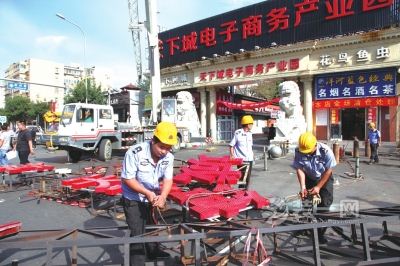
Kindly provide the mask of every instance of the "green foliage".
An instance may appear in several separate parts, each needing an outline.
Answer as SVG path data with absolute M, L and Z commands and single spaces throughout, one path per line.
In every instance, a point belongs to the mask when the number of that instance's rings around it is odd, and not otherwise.
M 279 92 L 278 87 L 279 83 L 275 82 L 269 82 L 265 81 L 259 83 L 257 88 L 256 89 L 256 93 L 260 96 L 269 100 L 276 98 L 279 98 Z
M 150 90 L 150 80 L 145 78 L 143 79 L 142 79 L 140 83 L 138 85 L 139 88 L 148 93 Z
M 10 97 L 6 98 L 5 107 L 5 111 L 8 121 L 28 120 L 34 118 L 33 116 L 32 118 L 32 111 L 31 113 L 32 105 L 30 99 L 26 97 L 22 96 L 13 96 L 15 97 Z
M 88 103 L 97 104 L 106 104 L 107 100 L 107 98 L 105 94 L 101 91 L 101 86 L 96 86 L 96 83 L 91 79 L 87 79 L 87 89 Z M 86 98 L 86 92 L 85 81 L 83 80 L 77 84 L 75 88 L 68 93 L 64 98 L 64 100 L 65 104 L 69 103 L 73 103 L 80 102 L 84 103 Z

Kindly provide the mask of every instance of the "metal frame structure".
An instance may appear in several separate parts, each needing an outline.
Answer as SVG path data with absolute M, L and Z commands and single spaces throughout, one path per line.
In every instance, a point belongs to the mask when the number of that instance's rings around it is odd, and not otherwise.
M 400 237 L 394 233 L 389 233 L 388 224 L 398 225 L 400 221 L 400 206 L 361 210 L 358 217 L 343 217 L 343 213 L 308 214 L 310 213 L 287 214 L 282 217 L 282 213 L 263 211 L 264 218 L 235 220 L 216 222 L 200 222 L 184 223 L 150 226 L 146 229 L 153 231 L 137 237 L 115 237 L 117 231 L 125 231 L 126 227 L 96 228 L 86 230 L 78 229 L 70 230 L 20 231 L 23 236 L 0 241 L 0 250 L 15 249 L 46 250 L 46 265 L 51 265 L 55 249 L 63 248 L 71 249 L 71 265 L 77 265 L 78 248 L 103 246 L 112 245 L 123 246 L 124 260 L 124 265 L 129 265 L 130 260 L 129 251 L 129 244 L 136 243 L 159 242 L 165 246 L 169 243 L 179 243 L 180 261 L 185 265 L 192 264 L 196 265 L 209 264 L 225 265 L 229 262 L 241 264 L 246 255 L 243 251 L 236 251 L 243 249 L 243 239 L 250 233 L 254 235 L 259 232 L 263 241 L 268 249 L 272 250 L 272 260 L 281 259 L 302 264 L 322 265 L 322 259 L 346 259 L 359 265 L 368 265 L 380 263 L 400 262 Z M 319 228 L 332 228 L 340 239 L 330 241 L 328 245 L 319 243 L 318 233 Z M 367 229 L 377 223 L 382 225 L 382 235 L 378 237 L 370 236 Z M 95 239 L 88 239 L 78 238 L 79 233 L 95 236 Z M 350 227 L 350 234 L 345 233 L 342 227 Z M 304 238 L 301 233 L 308 235 Z M 66 240 L 70 235 L 72 239 Z M 18 265 L 17 261 L 12 265 Z

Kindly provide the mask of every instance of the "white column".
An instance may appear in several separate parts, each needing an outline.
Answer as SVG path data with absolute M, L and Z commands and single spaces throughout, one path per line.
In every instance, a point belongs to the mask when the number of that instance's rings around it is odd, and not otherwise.
M 199 89 L 200 95 L 200 114 L 201 132 L 201 136 L 203 137 L 207 137 L 207 110 L 206 93 L 205 88 L 201 88 L 203 89 Z
M 217 132 L 216 110 L 216 104 L 217 106 L 216 99 L 216 92 L 214 88 L 210 88 L 209 91 L 210 97 L 210 122 L 211 136 L 213 140 L 216 140 Z
M 304 110 L 303 110 L 307 126 L 307 131 L 313 131 L 313 122 L 312 95 L 312 79 L 310 78 L 304 78 L 306 79 L 302 79 L 303 84 L 304 98 Z

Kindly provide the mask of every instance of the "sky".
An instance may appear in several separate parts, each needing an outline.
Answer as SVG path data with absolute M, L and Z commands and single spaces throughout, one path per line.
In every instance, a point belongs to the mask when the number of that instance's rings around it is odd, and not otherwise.
M 128 0 L 0 0 L 0 77 L 4 77 L 4 72 L 10 64 L 30 58 L 43 59 L 65 64 L 83 64 L 85 57 L 86 67 L 95 66 L 97 70 L 110 74 L 113 87 L 117 88 L 136 82 L 135 60 L 131 35 L 128 29 L 129 17 Z M 162 30 L 170 29 L 245 6 L 261 2 L 260 0 L 157 0 L 158 24 Z M 83 47 L 83 36 L 77 27 L 57 17 L 55 13 L 59 13 L 80 26 L 86 34 L 86 55 L 84 58 Z M 144 9 L 144 0 L 139 0 L 140 20 L 145 20 Z M 142 41 L 142 47 L 146 46 Z

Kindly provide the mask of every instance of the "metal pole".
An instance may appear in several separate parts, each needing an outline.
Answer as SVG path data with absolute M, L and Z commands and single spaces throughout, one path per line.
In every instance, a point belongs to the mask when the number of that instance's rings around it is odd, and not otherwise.
M 85 102 L 87 105 L 88 101 L 88 94 L 87 81 L 85 68 L 86 60 L 86 35 L 82 28 L 79 25 L 68 19 L 66 17 L 59 13 L 57 13 L 56 16 L 63 20 L 64 20 L 75 26 L 79 29 L 83 36 L 84 44 L 84 49 L 83 68 L 83 76 L 85 87 Z
M 355 178 L 359 178 L 360 176 L 360 172 L 359 174 L 360 170 L 359 168 L 360 166 L 360 158 L 358 157 L 356 158 L 355 167 Z
M 263 147 L 264 155 L 264 171 L 267 171 L 268 169 L 268 162 L 267 147 L 265 146 Z

